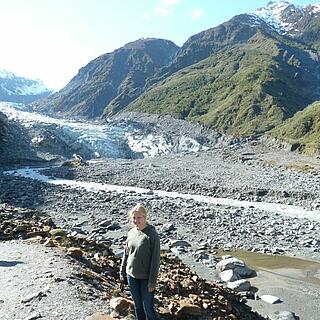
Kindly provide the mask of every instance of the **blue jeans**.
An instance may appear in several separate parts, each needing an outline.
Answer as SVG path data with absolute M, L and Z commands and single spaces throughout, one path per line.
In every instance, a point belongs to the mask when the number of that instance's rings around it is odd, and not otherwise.
M 157 318 L 156 314 L 154 310 L 154 293 L 148 291 L 148 279 L 137 279 L 127 275 L 129 288 L 131 293 L 132 298 L 134 302 L 136 318 L 138 320 L 156 320 Z

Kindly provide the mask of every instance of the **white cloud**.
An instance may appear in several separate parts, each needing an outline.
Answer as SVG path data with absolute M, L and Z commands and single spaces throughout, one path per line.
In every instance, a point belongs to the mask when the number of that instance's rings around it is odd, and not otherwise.
M 155 7 L 155 9 L 154 9 L 156 13 L 163 16 L 167 16 L 171 14 L 174 11 L 171 9 L 166 7 L 162 7 L 159 6 Z
M 191 14 L 193 20 L 195 20 L 199 18 L 203 15 L 203 10 L 199 8 L 195 9 L 194 9 Z
M 167 16 L 173 13 L 174 12 L 173 7 L 177 4 L 183 0 L 160 0 L 160 2 L 158 6 L 156 6 L 154 10 L 156 14 L 163 16 Z

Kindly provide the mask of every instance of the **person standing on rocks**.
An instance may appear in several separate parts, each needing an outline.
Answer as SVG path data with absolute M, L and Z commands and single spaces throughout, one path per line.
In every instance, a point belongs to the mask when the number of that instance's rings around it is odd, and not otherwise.
M 156 320 L 157 318 L 154 308 L 154 294 L 159 270 L 160 260 L 160 239 L 155 227 L 147 222 L 147 211 L 143 205 L 137 204 L 129 213 L 129 217 L 134 227 L 128 233 L 125 249 L 120 270 L 120 279 L 123 283 L 127 279 L 132 298 L 134 302 L 135 312 L 137 320 Z

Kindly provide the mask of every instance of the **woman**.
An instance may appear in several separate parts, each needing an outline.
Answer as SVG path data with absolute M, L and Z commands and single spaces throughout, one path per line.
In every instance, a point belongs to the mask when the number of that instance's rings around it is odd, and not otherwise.
M 129 218 L 134 226 L 128 233 L 124 255 L 122 260 L 120 277 L 123 282 L 126 276 L 127 278 L 129 287 L 134 304 L 136 317 L 137 320 L 156 320 L 157 318 L 154 309 L 154 293 L 159 270 L 160 258 L 160 243 L 159 236 L 154 227 L 147 222 L 147 213 L 145 207 L 138 203 L 129 213 Z

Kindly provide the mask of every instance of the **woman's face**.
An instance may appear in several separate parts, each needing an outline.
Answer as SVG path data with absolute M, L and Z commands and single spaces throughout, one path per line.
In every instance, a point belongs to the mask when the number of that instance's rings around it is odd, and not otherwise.
M 131 220 L 133 225 L 136 226 L 137 229 L 142 230 L 146 225 L 146 217 L 139 212 L 134 212 L 132 216 L 131 215 Z

